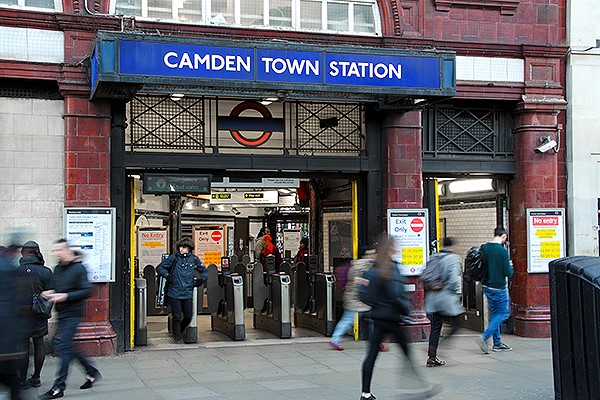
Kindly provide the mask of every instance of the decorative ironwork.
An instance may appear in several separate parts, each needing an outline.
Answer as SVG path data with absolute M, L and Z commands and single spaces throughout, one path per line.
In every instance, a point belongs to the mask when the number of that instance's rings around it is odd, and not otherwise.
M 144 96 L 137 96 L 129 103 L 129 140 L 125 143 L 131 150 L 142 149 L 165 149 L 204 150 L 204 99 L 185 97 L 176 101 L 168 97 Z
M 297 122 L 295 126 L 298 153 L 303 154 L 326 153 L 360 153 L 364 150 L 363 117 L 364 113 L 361 104 L 311 103 L 296 103 L 296 112 Z
M 507 111 L 495 109 L 485 109 L 463 108 L 448 106 L 437 106 L 424 111 L 423 116 L 424 127 L 423 134 L 423 150 L 424 158 L 455 158 L 462 155 L 466 160 L 475 156 L 480 158 L 513 157 L 513 143 L 511 130 L 512 122 L 510 115 Z

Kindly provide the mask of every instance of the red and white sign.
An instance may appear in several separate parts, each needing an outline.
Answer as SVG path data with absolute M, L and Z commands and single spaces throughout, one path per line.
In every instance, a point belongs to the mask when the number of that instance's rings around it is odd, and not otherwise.
M 424 228 L 424 224 L 422 220 L 417 218 L 416 218 L 412 220 L 410 224 L 410 228 L 413 229 L 411 230 L 418 233 L 419 232 Z
M 222 239 L 223 235 L 221 231 L 217 230 L 216 230 L 211 233 L 211 239 L 216 242 L 218 242 Z
M 533 226 L 558 226 L 559 224 L 559 217 L 557 216 L 548 217 L 544 216 L 545 217 L 539 217 L 536 216 L 532 217 L 532 222 Z
M 549 272 L 549 264 L 552 260 L 565 257 L 565 236 L 564 209 L 559 208 L 557 209 L 527 209 L 527 254 L 528 258 L 527 271 L 530 273 L 545 273 Z

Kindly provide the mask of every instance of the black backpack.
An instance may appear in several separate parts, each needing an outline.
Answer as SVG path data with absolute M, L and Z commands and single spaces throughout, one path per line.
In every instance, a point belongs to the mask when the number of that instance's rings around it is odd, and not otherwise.
M 484 281 L 487 277 L 487 264 L 483 253 L 480 245 L 479 247 L 475 246 L 470 249 L 467 254 L 465 262 L 465 278 L 468 282 L 475 281 Z

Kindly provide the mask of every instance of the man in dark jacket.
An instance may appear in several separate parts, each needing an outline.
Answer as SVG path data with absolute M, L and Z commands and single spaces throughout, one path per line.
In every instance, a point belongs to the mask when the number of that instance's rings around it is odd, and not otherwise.
M 73 343 L 76 332 L 83 315 L 85 299 L 91 295 L 91 285 L 87 276 L 87 271 L 81 261 L 82 257 L 80 253 L 72 250 L 64 239 L 60 239 L 53 245 L 53 253 L 59 263 L 55 268 L 50 290 L 42 293 L 49 300 L 55 303 L 56 310 L 58 314 L 58 327 L 55 348 L 60 356 L 60 363 L 54 383 L 51 389 L 39 398 L 44 399 L 52 399 L 63 397 L 70 363 L 73 358 L 77 358 L 84 368 L 87 374 L 86 381 L 79 389 L 88 389 L 92 387 L 95 381 L 101 377 L 100 373 Z
M 167 295 L 171 309 L 172 317 L 172 332 L 178 342 L 182 340 L 182 334 L 190 323 L 192 318 L 193 302 L 193 288 L 201 285 L 207 280 L 208 274 L 206 269 L 198 257 L 193 254 L 194 245 L 191 239 L 187 238 L 183 238 L 177 244 L 177 253 L 171 255 L 160 263 L 157 268 L 157 273 L 165 278 L 168 282 Z M 195 276 L 198 271 L 199 276 Z
M 40 376 L 42 367 L 45 359 L 44 336 L 48 334 L 48 320 L 46 316 L 34 313 L 29 306 L 26 314 L 25 349 L 28 350 L 30 338 L 33 342 L 34 348 L 34 371 L 31 377 L 25 381 L 29 363 L 29 357 L 24 357 L 20 370 L 21 385 L 37 387 L 41 386 Z M 24 287 L 26 290 L 26 297 L 31 301 L 34 294 L 38 294 L 50 289 L 52 275 L 52 271 L 44 265 L 45 261 L 38 244 L 34 241 L 27 241 L 21 250 L 20 270 L 27 281 Z
M 511 277 L 513 273 L 513 269 L 510 263 L 509 256 L 504 244 L 507 239 L 507 231 L 501 227 L 497 227 L 494 231 L 494 238 L 489 242 L 480 247 L 484 257 L 487 270 L 487 276 L 483 283 L 483 289 L 488 301 L 491 313 L 487 329 L 477 339 L 478 345 L 485 354 L 489 353 L 489 346 L 487 342 L 490 337 L 494 338 L 492 350 L 497 352 L 502 351 L 509 351 L 513 349 L 501 341 L 500 330 L 500 326 L 510 315 L 510 300 L 507 288 L 507 279 Z

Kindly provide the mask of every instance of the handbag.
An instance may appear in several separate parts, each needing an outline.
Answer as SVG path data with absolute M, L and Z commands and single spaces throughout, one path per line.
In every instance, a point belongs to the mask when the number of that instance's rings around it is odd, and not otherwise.
M 27 272 L 29 276 L 31 286 L 33 295 L 32 296 L 32 311 L 38 315 L 43 316 L 47 319 L 51 318 L 52 314 L 51 312 L 53 307 L 53 303 L 48 300 L 40 294 L 38 294 L 35 290 L 31 276 L 32 271 L 28 267 Z

